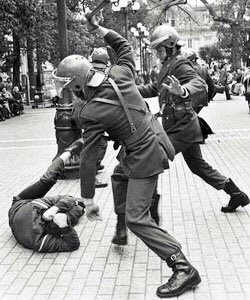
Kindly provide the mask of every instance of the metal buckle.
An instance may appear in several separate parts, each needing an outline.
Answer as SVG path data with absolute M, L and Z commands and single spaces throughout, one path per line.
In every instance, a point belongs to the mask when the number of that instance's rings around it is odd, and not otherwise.
M 134 133 L 136 131 L 136 127 L 135 127 L 133 122 L 131 122 L 130 125 L 131 129 L 131 133 Z
M 172 261 L 175 261 L 176 259 L 176 255 L 174 254 L 173 253 L 170 257 Z

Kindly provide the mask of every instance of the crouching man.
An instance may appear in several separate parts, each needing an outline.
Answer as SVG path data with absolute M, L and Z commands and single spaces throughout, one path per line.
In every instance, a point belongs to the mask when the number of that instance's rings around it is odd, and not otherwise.
M 49 190 L 53 187 L 57 180 L 64 170 L 64 165 L 71 156 L 81 151 L 83 144 L 82 139 L 76 141 L 59 156 L 52 163 L 47 170 L 38 181 L 24 189 L 18 196 L 13 197 L 13 202 L 9 212 L 9 224 L 16 240 L 24 247 L 40 252 L 60 252 L 77 250 L 80 245 L 80 241 L 74 227 L 80 218 L 84 213 L 84 204 L 80 200 L 68 195 L 61 195 L 44 197 Z

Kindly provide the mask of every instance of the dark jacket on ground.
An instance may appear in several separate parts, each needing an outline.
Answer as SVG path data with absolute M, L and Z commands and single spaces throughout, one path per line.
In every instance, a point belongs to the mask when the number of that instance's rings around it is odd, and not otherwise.
M 167 104 L 163 113 L 162 124 L 169 137 L 181 142 L 185 141 L 188 144 L 195 142 L 199 142 L 203 140 L 197 115 L 190 104 L 198 98 L 203 97 L 206 93 L 206 85 L 204 81 L 197 73 L 194 69 L 190 61 L 178 55 L 172 57 L 164 63 L 159 73 L 157 84 L 151 84 L 144 86 L 140 86 L 139 88 L 141 95 L 145 98 L 155 97 L 159 95 L 159 105 L 161 108 L 163 103 Z M 174 75 L 180 82 L 180 84 L 188 90 L 189 94 L 188 98 L 183 98 L 180 96 L 169 93 L 166 89 L 162 90 L 162 83 L 168 83 L 167 75 Z M 167 117 L 173 118 L 173 123 L 169 127 L 169 122 L 167 122 Z
M 168 159 L 173 159 L 174 155 L 174 150 L 172 145 L 161 126 L 148 110 L 144 101 L 139 92 L 135 83 L 135 64 L 131 48 L 127 40 L 111 29 L 105 37 L 105 41 L 113 48 L 118 58 L 117 63 L 110 68 L 108 75 L 115 81 L 127 103 L 136 131 L 132 133 L 127 117 L 118 97 L 107 78 L 98 88 L 90 88 L 85 89 L 85 94 L 88 102 L 79 109 L 73 111 L 73 115 L 76 115 L 83 130 L 84 147 L 81 153 L 80 175 L 81 181 L 81 196 L 85 198 L 93 198 L 95 190 L 95 181 L 98 146 L 104 132 L 108 133 L 111 139 L 120 143 L 122 147 L 117 157 L 120 162 L 125 173 L 128 177 L 136 179 L 149 177 L 161 173 L 164 169 L 168 168 Z M 99 102 L 104 99 L 112 100 L 112 103 Z
M 49 208 L 55 205 L 58 207 L 60 212 L 65 213 L 70 213 L 71 215 L 68 219 L 73 215 L 72 220 L 75 220 L 75 224 L 78 219 L 83 213 L 72 196 L 65 196 L 45 197 L 40 199 L 30 200 L 20 200 L 14 201 L 9 211 L 9 222 L 13 235 L 20 244 L 27 248 L 40 252 L 56 252 L 71 251 L 75 250 L 79 247 L 80 243 L 78 236 L 75 230 L 71 225 L 64 228 L 59 228 L 55 223 L 46 221 L 42 217 L 43 213 Z

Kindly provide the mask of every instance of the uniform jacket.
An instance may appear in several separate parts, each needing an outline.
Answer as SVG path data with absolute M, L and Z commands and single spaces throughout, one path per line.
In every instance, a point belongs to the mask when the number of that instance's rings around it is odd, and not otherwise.
M 169 101 L 171 106 L 173 102 L 178 106 L 183 106 L 183 109 L 177 110 L 174 111 L 174 122 L 171 127 L 167 127 L 164 116 L 162 122 L 164 128 L 170 138 L 182 142 L 190 143 L 202 141 L 202 135 L 197 115 L 191 107 L 191 103 L 197 98 L 203 97 L 206 93 L 206 85 L 204 81 L 197 73 L 194 69 L 190 61 L 178 55 L 172 57 L 164 63 L 159 73 L 157 84 L 151 84 L 139 87 L 140 92 L 144 98 L 155 97 L 159 95 L 159 102 L 160 108 L 165 101 L 168 107 L 168 103 Z M 162 90 L 162 83 L 168 83 L 167 75 L 174 75 L 180 82 L 180 84 L 188 90 L 189 94 L 188 98 L 183 98 L 177 95 L 172 94 L 165 90 Z M 165 112 L 165 117 L 168 117 L 168 112 Z M 189 108 L 185 108 L 185 105 L 189 106 Z
M 59 252 L 76 250 L 80 244 L 78 236 L 72 225 L 61 229 L 52 222 L 45 221 L 42 217 L 44 211 L 54 205 L 58 207 L 61 212 L 69 212 L 74 215 L 75 220 L 79 218 L 82 214 L 82 212 L 74 199 L 70 196 L 56 196 L 54 197 L 48 197 L 32 200 L 21 200 L 15 201 L 9 211 L 9 224 L 13 234 L 17 241 L 26 248 L 33 249 L 39 252 Z
M 105 37 L 106 42 L 111 46 L 117 55 L 117 63 L 109 69 L 108 76 L 114 80 L 126 101 L 133 121 L 136 128 L 136 132 L 132 133 L 127 117 L 118 97 L 107 78 L 104 81 L 98 88 L 85 88 L 85 95 L 88 101 L 79 109 L 73 108 L 73 115 L 76 115 L 83 131 L 84 147 L 81 153 L 80 173 L 81 183 L 81 196 L 85 198 L 93 198 L 95 187 L 95 181 L 98 146 L 103 133 L 107 132 L 112 140 L 119 142 L 122 146 L 117 157 L 121 164 L 126 175 L 131 178 L 144 178 L 158 174 L 168 167 L 168 159 L 173 159 L 174 155 L 174 150 L 170 141 L 161 126 L 148 110 L 144 101 L 139 92 L 135 83 L 135 64 L 131 48 L 126 39 L 115 32 L 111 30 Z M 104 99 L 113 100 L 116 105 L 97 101 L 95 99 Z

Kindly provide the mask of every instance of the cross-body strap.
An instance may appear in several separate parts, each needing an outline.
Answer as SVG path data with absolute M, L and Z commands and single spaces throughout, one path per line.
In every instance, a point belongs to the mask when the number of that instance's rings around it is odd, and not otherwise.
M 122 107 L 121 103 L 116 100 L 115 100 L 104 98 L 103 98 L 96 97 L 91 100 L 94 101 L 95 101 L 109 104 Z M 136 105 L 131 104 L 127 104 L 127 107 L 130 109 L 135 110 L 146 113 L 147 109 L 141 107 Z
M 113 79 L 109 77 L 108 80 L 114 89 L 119 99 L 124 110 L 130 125 L 131 134 L 132 132 L 133 134 L 136 130 L 136 128 L 133 121 L 130 113 L 126 102 L 118 87 Z

